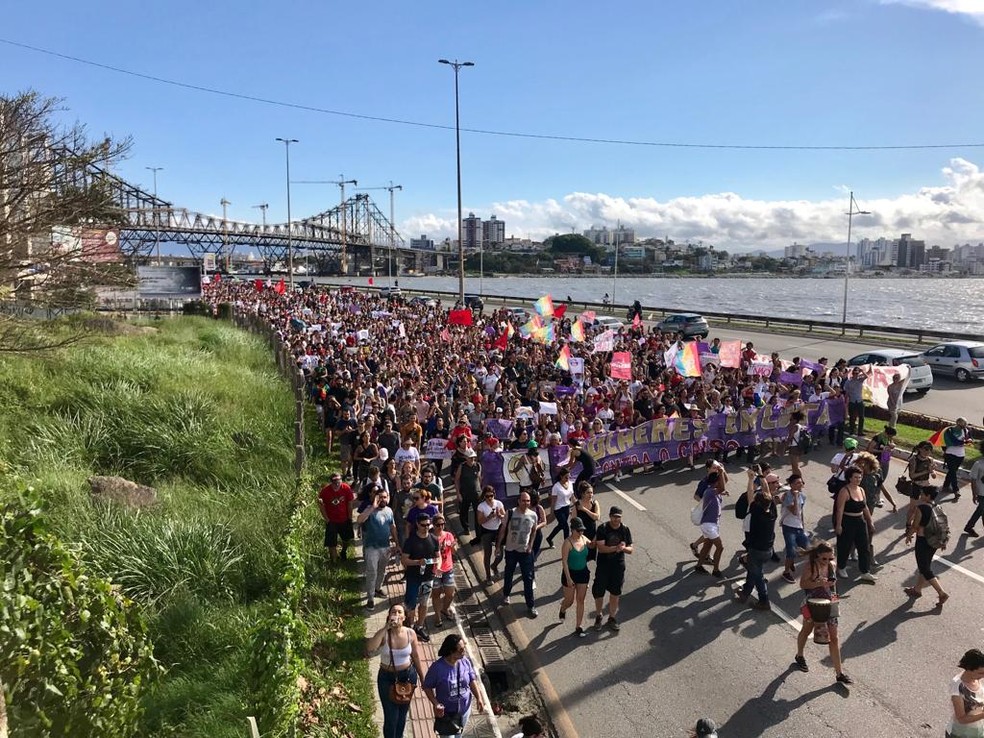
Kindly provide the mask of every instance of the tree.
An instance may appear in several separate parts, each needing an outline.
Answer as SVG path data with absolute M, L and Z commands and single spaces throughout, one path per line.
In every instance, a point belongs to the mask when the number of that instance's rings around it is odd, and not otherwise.
M 544 242 L 544 248 L 556 257 L 573 255 L 584 256 L 590 256 L 595 263 L 599 263 L 604 257 L 604 250 L 595 245 L 591 240 L 580 234 L 572 233 L 568 234 L 560 234 L 547 238 Z
M 30 91 L 0 98 L 0 309 L 0 352 L 36 350 L 62 346 L 82 337 L 78 331 L 46 335 L 36 321 L 28 321 L 23 313 L 39 309 L 77 309 L 91 305 L 96 286 L 124 287 L 132 284 L 131 269 L 82 236 L 84 227 L 122 225 L 126 214 L 115 204 L 108 170 L 129 151 L 130 139 L 114 142 L 107 138 L 95 144 L 89 141 L 84 127 L 77 123 L 65 128 L 56 121 L 62 102 Z

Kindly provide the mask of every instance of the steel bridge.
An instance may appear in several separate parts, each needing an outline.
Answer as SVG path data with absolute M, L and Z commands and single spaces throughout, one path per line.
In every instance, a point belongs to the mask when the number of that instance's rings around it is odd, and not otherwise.
M 124 256 L 135 263 L 150 261 L 158 244 L 182 244 L 199 263 L 211 252 L 219 264 L 234 254 L 237 247 L 257 249 L 267 271 L 285 271 L 288 260 L 288 234 L 294 251 L 294 263 L 300 258 L 312 259 L 319 273 L 360 273 L 362 262 L 372 267 L 377 256 L 385 257 L 391 248 L 397 259 L 434 253 L 407 248 L 403 238 L 366 193 L 359 193 L 329 210 L 288 223 L 262 224 L 230 220 L 178 207 L 129 183 L 105 169 L 93 164 L 70 169 L 63 164 L 71 157 L 55 156 L 59 186 L 82 187 L 101 186 L 106 188 L 121 216 L 122 223 L 89 223 L 86 227 L 118 229 L 120 247 Z

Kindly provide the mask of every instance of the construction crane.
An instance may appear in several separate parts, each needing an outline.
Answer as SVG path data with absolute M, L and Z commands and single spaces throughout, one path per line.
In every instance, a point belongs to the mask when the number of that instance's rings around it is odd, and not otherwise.
M 389 252 L 387 262 L 387 269 L 388 277 L 392 285 L 393 276 L 392 271 L 393 252 L 395 247 L 395 229 L 394 206 L 394 191 L 403 189 L 403 185 L 394 185 L 391 180 L 388 186 L 364 187 L 359 190 L 388 190 L 390 197 L 390 239 Z M 397 278 L 399 275 L 399 268 L 397 268 Z

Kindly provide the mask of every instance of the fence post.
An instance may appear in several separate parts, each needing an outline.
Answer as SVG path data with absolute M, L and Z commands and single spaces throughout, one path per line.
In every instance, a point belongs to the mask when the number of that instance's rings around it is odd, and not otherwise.
M 254 716 L 247 716 L 247 721 L 250 732 L 250 738 L 261 738 L 256 720 Z
M 304 425 L 302 421 L 295 421 L 295 446 L 303 446 L 304 442 Z
M 296 478 L 301 478 L 305 464 L 305 450 L 303 445 L 295 445 L 295 459 L 294 463 Z

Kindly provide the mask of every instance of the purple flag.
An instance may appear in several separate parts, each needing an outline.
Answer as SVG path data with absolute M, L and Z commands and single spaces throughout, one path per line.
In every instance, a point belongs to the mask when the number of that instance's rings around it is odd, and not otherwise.
M 802 384 L 802 376 L 795 372 L 784 371 L 779 374 L 778 381 L 783 384 L 799 386 Z
M 824 371 L 824 366 L 818 363 L 803 359 L 801 359 L 799 364 L 801 368 L 810 371 L 815 371 L 822 374 Z

